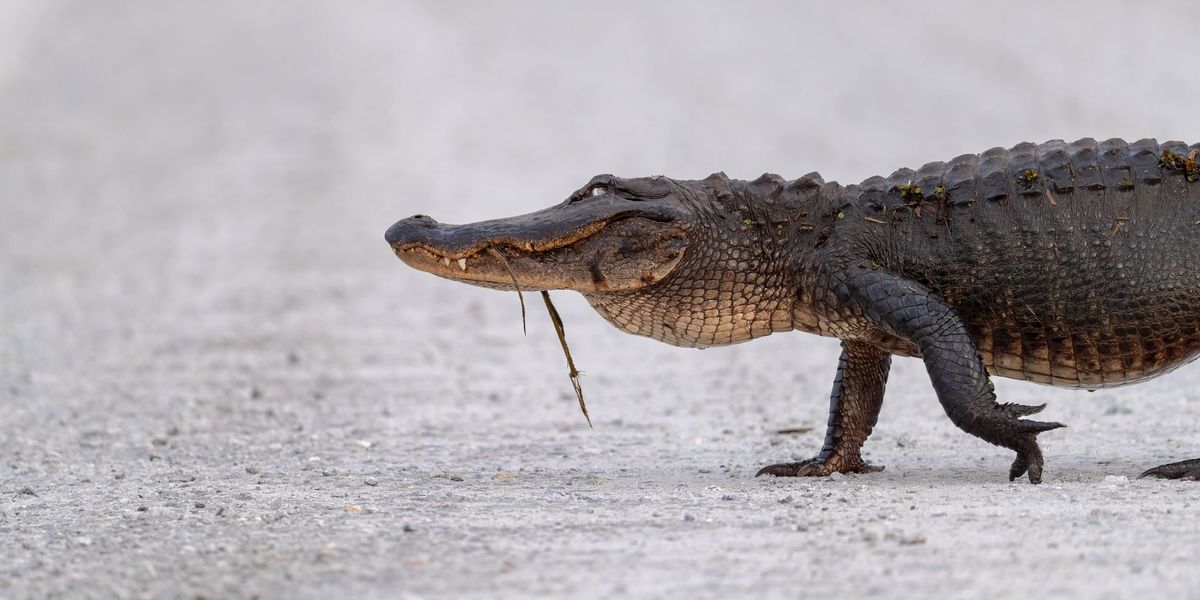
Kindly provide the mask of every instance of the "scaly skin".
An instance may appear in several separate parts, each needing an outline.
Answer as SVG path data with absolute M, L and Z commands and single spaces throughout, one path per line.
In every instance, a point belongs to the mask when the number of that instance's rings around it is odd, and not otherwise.
M 990 150 L 844 187 L 811 174 L 791 182 L 770 174 L 751 182 L 730 180 L 720 173 L 698 181 L 598 176 L 560 205 L 530 215 L 461 226 L 442 225 L 421 216 L 397 222 L 386 236 L 397 255 L 413 267 L 456 280 L 499 289 L 570 289 L 580 291 L 600 314 L 620 329 L 680 346 L 705 347 L 741 342 L 782 331 L 797 330 L 843 339 L 824 448 L 807 462 L 766 466 L 760 473 L 793 476 L 876 470 L 861 459 L 860 450 L 876 421 L 892 355 L 922 357 L 939 400 L 955 425 L 986 441 L 1016 451 L 1009 479 L 1025 475 L 1038 484 L 1044 466 L 1036 435 L 1062 425 L 1023 419 L 1043 407 L 996 403 L 990 374 L 1080 390 L 1116 386 L 1152 378 L 1194 359 L 1200 347 L 1200 199 L 1200 144 L 1084 140 Z M 1142 475 L 1200 479 L 1200 460 L 1163 465 Z

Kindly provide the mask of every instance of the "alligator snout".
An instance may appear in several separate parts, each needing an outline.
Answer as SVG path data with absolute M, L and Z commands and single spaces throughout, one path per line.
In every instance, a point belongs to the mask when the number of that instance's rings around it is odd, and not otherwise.
M 417 242 L 427 241 L 432 231 L 439 224 L 436 220 L 426 215 L 419 214 L 406 219 L 402 219 L 391 226 L 385 234 L 385 240 L 392 246 Z

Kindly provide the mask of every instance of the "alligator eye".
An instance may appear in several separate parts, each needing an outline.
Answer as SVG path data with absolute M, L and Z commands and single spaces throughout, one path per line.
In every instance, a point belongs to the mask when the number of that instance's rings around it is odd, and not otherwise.
M 609 190 L 607 186 L 602 185 L 598 185 L 591 189 L 589 195 L 593 197 L 602 195 L 607 194 Z

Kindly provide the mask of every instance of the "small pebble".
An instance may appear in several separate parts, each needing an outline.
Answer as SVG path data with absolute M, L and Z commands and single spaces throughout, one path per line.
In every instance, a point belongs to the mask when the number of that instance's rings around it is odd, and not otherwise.
M 260 472 L 258 468 L 253 466 L 249 466 L 245 468 L 245 472 L 248 474 L 255 475 L 260 473 L 258 472 Z
M 367 485 L 373 487 L 379 485 L 379 479 L 372 477 L 367 478 L 363 481 Z
M 198 501 L 194 502 L 194 507 L 198 509 L 202 509 L 206 507 L 206 503 L 202 501 Z
M 449 477 L 450 481 L 460 482 L 464 480 L 461 476 L 457 475 L 452 475 Z
M 140 506 L 135 509 L 139 512 L 146 512 L 148 511 L 148 507 L 146 506 Z
M 406 524 L 403 527 L 403 531 L 406 533 L 412 533 L 416 531 L 416 530 L 412 525 Z

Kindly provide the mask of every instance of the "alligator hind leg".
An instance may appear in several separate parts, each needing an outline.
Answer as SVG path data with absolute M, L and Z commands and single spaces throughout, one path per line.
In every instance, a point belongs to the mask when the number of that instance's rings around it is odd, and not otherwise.
M 760 469 L 756 475 L 768 474 L 778 476 L 826 476 L 835 472 L 865 472 L 878 471 L 884 468 L 869 465 L 861 458 L 860 449 L 876 423 L 882 402 L 890 365 L 891 354 L 872 346 L 860 342 L 842 341 L 843 348 L 831 396 L 829 417 L 824 445 L 816 457 L 802 462 L 774 464 Z
M 1141 474 L 1139 478 L 1149 477 L 1154 477 L 1166 479 L 1178 479 L 1200 481 L 1200 459 L 1191 459 L 1163 465 L 1150 469 Z

